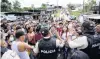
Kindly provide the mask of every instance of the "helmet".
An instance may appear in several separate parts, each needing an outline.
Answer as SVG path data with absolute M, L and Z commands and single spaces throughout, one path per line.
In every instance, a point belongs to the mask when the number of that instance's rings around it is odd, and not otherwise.
M 82 24 L 83 29 L 82 29 L 84 33 L 94 33 L 95 31 L 94 27 L 95 29 L 95 24 L 94 23 L 90 21 L 87 21 Z

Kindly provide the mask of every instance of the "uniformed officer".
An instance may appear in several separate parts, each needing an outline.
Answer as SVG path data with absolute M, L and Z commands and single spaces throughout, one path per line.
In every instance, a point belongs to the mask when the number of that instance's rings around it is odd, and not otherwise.
M 84 53 L 87 53 L 90 58 L 91 59 L 100 59 L 100 53 L 99 55 L 100 49 L 99 50 L 100 44 L 100 35 L 99 34 L 95 35 L 95 28 L 93 23 L 89 21 L 85 22 L 83 24 L 84 35 L 88 37 L 87 40 L 88 38 L 88 47 L 82 51 L 86 52 Z M 99 27 L 99 29 L 100 29 L 100 28 Z
M 97 25 L 96 28 L 96 33 L 98 33 L 94 35 L 93 44 L 92 42 L 91 51 L 91 59 L 100 59 L 100 25 Z
M 51 36 L 48 28 L 44 28 L 40 30 L 42 31 L 41 32 L 43 36 L 43 38 L 39 41 L 37 42 L 35 48 L 33 50 L 36 56 L 38 53 L 38 59 L 57 59 L 57 48 L 59 47 L 63 47 L 64 45 L 64 41 L 59 40 L 56 38 L 52 38 Z

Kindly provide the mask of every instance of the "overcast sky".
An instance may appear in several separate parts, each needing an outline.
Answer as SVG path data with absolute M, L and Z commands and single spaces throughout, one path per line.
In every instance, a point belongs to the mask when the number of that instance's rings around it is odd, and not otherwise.
M 57 1 L 58 1 L 58 5 L 65 6 L 69 3 L 79 4 L 83 4 L 83 0 L 17 0 L 21 3 L 21 7 L 28 7 L 32 6 L 33 3 L 35 7 L 40 7 L 42 3 L 47 3 L 48 1 L 50 5 L 51 4 L 57 5 Z M 10 2 L 14 2 L 16 0 L 9 0 Z

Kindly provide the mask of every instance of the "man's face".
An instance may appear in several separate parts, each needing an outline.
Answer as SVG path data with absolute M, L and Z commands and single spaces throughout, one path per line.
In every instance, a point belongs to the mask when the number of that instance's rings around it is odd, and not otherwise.
M 21 41 L 24 41 L 25 39 L 25 35 L 21 36 Z
M 63 28 L 63 24 L 59 24 L 60 29 L 62 26 Z
M 99 33 L 100 33 L 100 26 L 97 26 L 96 28 L 96 32 Z

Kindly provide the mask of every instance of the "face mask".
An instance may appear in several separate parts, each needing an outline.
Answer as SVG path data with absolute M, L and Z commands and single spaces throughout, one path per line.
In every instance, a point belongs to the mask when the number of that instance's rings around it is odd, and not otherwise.
M 14 37 L 11 36 L 11 37 L 9 38 L 10 42 L 11 45 L 12 41 L 14 41 Z

